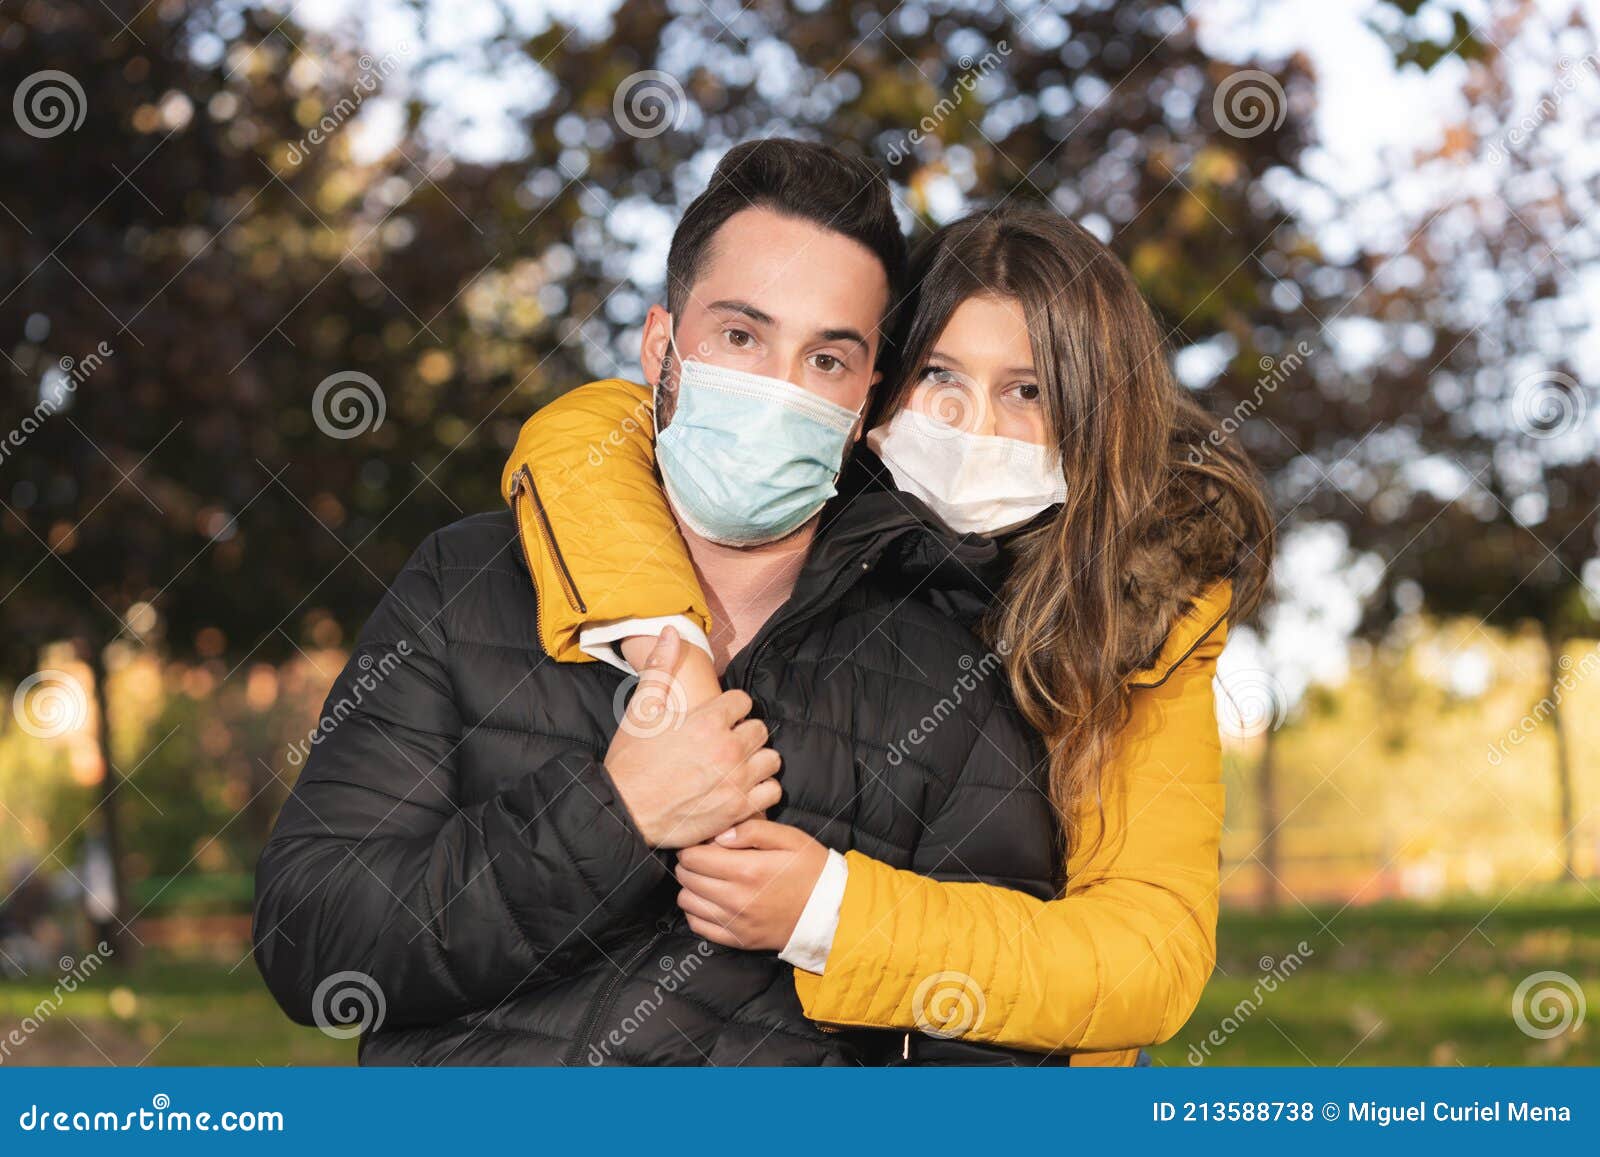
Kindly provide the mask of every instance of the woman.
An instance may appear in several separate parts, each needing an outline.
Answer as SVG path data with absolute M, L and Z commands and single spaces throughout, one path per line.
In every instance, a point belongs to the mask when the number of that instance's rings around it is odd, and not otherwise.
M 680 856 L 681 903 L 695 932 L 721 944 L 786 952 L 806 1015 L 821 1023 L 910 1030 L 958 1027 L 967 1039 L 1044 1052 L 1071 1050 L 1075 1064 L 1133 1064 L 1139 1048 L 1170 1038 L 1189 1016 L 1214 965 L 1222 791 L 1211 683 L 1229 621 L 1249 615 L 1263 591 L 1274 536 L 1255 472 L 1169 373 L 1159 327 L 1125 267 L 1085 230 L 1048 209 L 1006 207 L 949 224 L 922 243 L 913 259 L 914 292 L 892 345 L 897 354 L 864 427 L 891 484 L 957 530 L 997 537 L 1008 567 L 980 631 L 1003 662 L 1016 703 L 1048 747 L 1050 792 L 1065 840 L 1065 894 L 1045 902 L 997 886 L 933 881 L 850 851 L 830 878 L 828 853 L 797 828 L 756 819 Z M 614 381 L 574 390 L 526 425 L 504 477 L 540 591 L 544 647 L 561 660 L 588 660 L 598 625 L 638 664 L 663 622 L 682 617 L 715 640 L 717 631 L 655 479 L 648 394 Z M 597 521 L 611 520 L 630 557 L 626 566 L 561 556 L 563 529 L 580 521 L 593 542 Z M 709 658 L 684 646 L 678 683 L 697 698 L 716 690 Z M 842 894 L 827 902 L 826 879 L 843 880 Z M 538 494 L 564 496 L 534 509 Z

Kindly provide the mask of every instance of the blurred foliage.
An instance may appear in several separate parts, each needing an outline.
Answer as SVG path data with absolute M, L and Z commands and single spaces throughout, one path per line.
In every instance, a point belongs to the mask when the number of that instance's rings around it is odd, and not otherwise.
M 1180 3 L 790 2 L 624 5 L 606 21 L 527 32 L 509 20 L 484 38 L 485 68 L 536 78 L 516 149 L 498 160 L 465 160 L 438 131 L 421 83 L 407 89 L 395 139 L 369 157 L 355 149 L 348 111 L 388 59 L 364 55 L 359 37 L 309 32 L 283 7 L 187 0 L 24 1 L 0 11 L 0 92 L 45 69 L 64 71 L 84 90 L 82 126 L 56 137 L 0 132 L 0 341 L 7 431 L 48 395 L 67 403 L 0 462 L 0 665 L 12 680 L 36 668 L 40 645 L 67 637 L 116 660 L 106 685 L 135 698 L 109 708 L 115 791 L 135 878 L 246 870 L 289 778 L 287 726 L 312 710 L 318 681 L 422 537 L 464 512 L 497 506 L 498 469 L 522 419 L 539 403 L 588 378 L 637 372 L 630 347 L 660 277 L 659 235 L 732 141 L 778 131 L 850 143 L 885 162 L 907 218 L 918 230 L 1000 195 L 1041 197 L 1109 238 L 1162 315 L 1174 350 L 1214 366 L 1195 385 L 1258 459 L 1287 522 L 1333 522 L 1385 564 L 1362 627 L 1375 640 L 1419 607 L 1507 625 L 1536 619 L 1557 642 L 1593 622 L 1581 576 L 1595 554 L 1600 462 L 1585 424 L 1561 438 L 1522 421 L 1527 381 L 1546 374 L 1579 411 L 1591 392 L 1573 351 L 1595 253 L 1594 174 L 1552 132 L 1600 115 L 1556 74 L 1556 111 L 1533 119 L 1512 84 L 1506 44 L 1551 59 L 1592 60 L 1593 34 L 1580 20 L 1548 29 L 1521 3 L 1464 33 L 1455 6 L 1417 0 L 1376 4 L 1372 18 L 1401 67 L 1460 75 L 1465 113 L 1428 155 L 1403 159 L 1392 181 L 1351 203 L 1317 175 L 1316 80 L 1306 60 L 1217 59 L 1202 46 L 1194 15 Z M 23 742 L 11 731 L 0 781 L 49 832 L 77 840 L 94 760 Z M 369 374 L 382 391 L 385 421 L 348 440 L 320 430 L 312 397 L 330 374 Z M 677 78 L 687 99 L 664 132 L 630 136 L 612 115 L 619 84 L 646 68 Z M 1232 84 L 1257 69 L 1280 90 L 1261 132 L 1218 123 Z M 422 77 L 461 63 L 424 44 L 404 65 Z M 146 699 L 134 690 L 135 652 L 162 671 Z M 40 759 L 66 758 L 59 789 L 39 789 Z M 263 672 L 299 683 L 265 700 Z

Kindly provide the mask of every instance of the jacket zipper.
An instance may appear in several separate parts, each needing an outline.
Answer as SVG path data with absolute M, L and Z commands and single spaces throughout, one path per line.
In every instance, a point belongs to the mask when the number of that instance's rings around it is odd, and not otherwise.
M 871 563 L 852 558 L 848 563 L 853 572 L 851 581 L 832 599 L 822 598 L 816 599 L 796 613 L 779 620 L 771 620 L 763 627 L 739 672 L 738 685 L 747 692 L 751 691 L 754 675 L 772 640 L 779 632 L 806 621 L 818 613 L 821 606 L 835 601 L 855 585 L 855 580 L 870 569 Z
M 637 965 L 656 945 L 665 935 L 658 930 L 645 944 L 629 957 L 624 966 L 595 1000 L 581 1032 L 569 1053 L 566 1062 L 569 1067 L 577 1065 L 590 1045 L 592 1037 L 600 1022 L 609 1012 L 622 986 Z
M 546 511 L 529 468 L 523 465 L 513 477 L 512 492 L 514 499 L 526 493 L 529 499 L 541 540 L 554 561 L 558 582 L 571 608 L 577 613 L 587 614 L 587 607 L 580 595 L 551 528 Z M 523 556 L 531 576 L 535 574 L 522 533 L 523 522 L 520 506 L 514 506 Z

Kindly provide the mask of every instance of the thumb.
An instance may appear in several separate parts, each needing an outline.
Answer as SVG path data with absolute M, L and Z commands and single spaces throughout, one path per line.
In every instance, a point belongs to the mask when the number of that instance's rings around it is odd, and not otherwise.
M 714 842 L 721 846 L 731 848 L 768 849 L 780 849 L 790 847 L 796 830 L 790 826 L 772 821 L 757 818 L 744 821 L 716 836 Z
M 675 667 L 681 651 L 681 639 L 677 631 L 669 626 L 662 630 L 640 670 L 641 678 L 648 672 L 671 672 Z

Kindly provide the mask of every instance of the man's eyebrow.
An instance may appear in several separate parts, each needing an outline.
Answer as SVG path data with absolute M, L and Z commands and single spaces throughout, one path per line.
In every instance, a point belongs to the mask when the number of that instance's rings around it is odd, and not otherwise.
M 818 336 L 824 341 L 853 343 L 864 347 L 868 344 L 866 338 L 856 329 L 846 327 L 844 328 L 829 328 L 821 330 Z
M 708 311 L 737 313 L 759 324 L 771 325 L 775 322 L 771 316 L 747 302 L 735 299 L 726 299 L 713 302 L 707 307 Z

